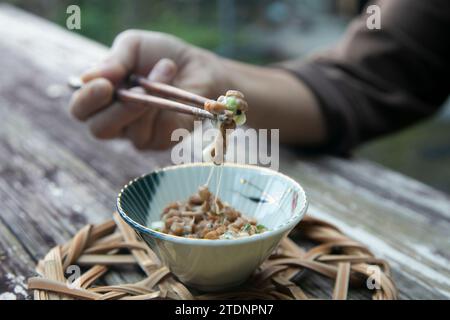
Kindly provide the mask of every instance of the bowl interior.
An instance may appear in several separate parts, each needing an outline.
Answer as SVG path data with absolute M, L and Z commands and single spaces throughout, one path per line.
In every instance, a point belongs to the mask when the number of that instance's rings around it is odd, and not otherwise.
M 124 187 L 119 195 L 117 205 L 121 214 L 127 216 L 135 223 L 148 228 L 152 222 L 159 220 L 162 211 L 170 202 L 184 200 L 193 194 L 197 192 L 199 186 L 204 184 L 210 175 L 209 189 L 213 194 L 217 194 L 221 200 L 226 202 L 246 216 L 256 218 L 259 224 L 263 224 L 270 230 L 275 230 L 291 224 L 295 221 L 299 221 L 306 208 L 306 198 L 303 190 L 298 183 L 284 175 L 268 169 L 254 166 L 227 164 L 219 167 L 212 164 L 198 163 L 164 168 L 134 180 Z

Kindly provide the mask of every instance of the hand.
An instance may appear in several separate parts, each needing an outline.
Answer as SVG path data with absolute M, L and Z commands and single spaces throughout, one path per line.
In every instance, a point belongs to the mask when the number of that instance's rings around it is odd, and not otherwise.
M 150 108 L 132 104 L 126 104 L 113 100 L 113 93 L 115 86 L 119 85 L 131 73 L 146 76 L 151 80 L 168 83 L 200 95 L 215 99 L 229 88 L 222 59 L 212 53 L 190 45 L 173 36 L 161 33 L 129 30 L 119 35 L 115 40 L 109 56 L 103 63 L 82 75 L 82 79 L 86 84 L 74 94 L 70 102 L 72 114 L 81 121 L 85 121 L 93 135 L 100 139 L 108 139 L 124 137 L 130 140 L 137 149 L 162 149 L 167 148 L 172 144 L 170 140 L 171 133 L 177 128 L 193 129 L 193 116 L 180 114 L 155 108 Z

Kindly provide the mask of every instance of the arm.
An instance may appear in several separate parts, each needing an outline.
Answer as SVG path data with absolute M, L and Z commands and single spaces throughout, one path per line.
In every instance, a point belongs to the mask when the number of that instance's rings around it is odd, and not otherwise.
M 134 72 L 158 81 L 170 82 L 182 88 L 214 99 L 230 88 L 243 91 L 250 105 L 249 124 L 258 128 L 280 128 L 280 141 L 297 146 L 313 146 L 337 153 L 345 153 L 360 143 L 380 135 L 391 132 L 432 114 L 445 99 L 449 91 L 447 77 L 449 70 L 447 41 L 445 32 L 449 29 L 450 13 L 448 0 L 425 1 L 421 0 L 380 1 L 382 25 L 382 30 L 370 30 L 366 28 L 364 17 L 356 20 L 349 29 L 344 39 L 330 52 L 303 62 L 285 64 L 284 69 L 252 66 L 219 57 L 205 50 L 191 46 L 169 35 L 150 32 L 128 32 L 117 37 L 108 60 L 83 76 L 89 83 L 72 98 L 72 112 L 79 119 L 87 122 L 93 134 L 100 138 L 128 137 L 138 148 L 167 148 L 170 144 L 169 137 L 174 128 L 181 127 L 192 128 L 192 118 L 158 110 L 146 110 L 112 101 L 112 87 L 129 73 Z
M 317 100 L 324 117 L 327 130 L 326 149 L 336 153 L 346 153 L 360 143 L 397 130 L 432 115 L 445 100 L 450 90 L 448 75 L 450 71 L 447 32 L 450 28 L 450 2 L 443 0 L 426 1 L 416 0 L 376 1 L 381 9 L 381 30 L 369 30 L 366 26 L 366 16 L 362 16 L 353 22 L 344 37 L 337 46 L 306 61 L 286 63 L 285 67 L 297 75 L 300 81 L 310 88 Z
M 248 113 L 248 125 L 257 128 L 280 129 L 280 140 L 284 143 L 299 146 L 319 145 L 324 142 L 326 134 L 324 120 L 315 97 L 309 89 L 291 73 L 282 69 L 274 68 L 260 67 L 229 60 L 225 60 L 224 67 L 228 75 L 230 88 L 236 88 L 244 93 L 250 107 Z
M 139 106 L 121 103 L 113 99 L 113 88 L 131 73 L 147 76 L 152 80 L 169 83 L 189 91 L 214 99 L 231 88 L 243 91 L 250 106 L 248 118 L 250 125 L 260 128 L 280 128 L 280 139 L 284 142 L 297 145 L 308 145 L 322 143 L 325 135 L 322 116 L 313 95 L 294 75 L 282 69 L 258 67 L 225 59 L 205 50 L 187 44 L 169 35 L 151 32 L 135 31 L 127 31 L 117 37 L 109 55 L 104 62 L 85 73 L 82 77 L 87 84 L 73 95 L 71 102 L 71 112 L 77 119 L 86 122 L 93 135 L 101 139 L 108 139 L 122 137 L 128 138 L 138 149 L 158 149 L 170 147 L 170 136 L 174 129 L 181 127 L 192 129 L 193 117 L 152 108 L 144 109 Z

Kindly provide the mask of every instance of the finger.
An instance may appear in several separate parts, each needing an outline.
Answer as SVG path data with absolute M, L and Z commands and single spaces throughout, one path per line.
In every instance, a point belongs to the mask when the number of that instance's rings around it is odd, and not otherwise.
M 134 121 L 124 129 L 124 136 L 132 142 L 136 149 L 142 150 L 147 148 L 153 132 L 154 121 L 160 111 L 151 109 L 147 111 L 144 115 Z
M 158 130 L 158 124 L 155 120 L 157 116 L 162 110 L 156 109 L 150 109 L 140 118 L 136 120 L 125 129 L 124 135 L 131 141 L 132 141 L 135 147 L 140 150 L 147 148 L 152 137 L 154 131 Z M 170 83 L 176 74 L 177 70 L 176 65 L 171 59 L 161 59 L 153 68 L 148 76 L 149 80 L 166 83 Z
M 191 125 L 193 121 L 193 117 L 189 115 L 179 114 L 172 112 L 161 110 L 154 119 L 153 129 L 146 144 L 146 147 L 157 150 L 169 148 L 173 143 L 170 139 L 173 131 L 178 128 L 183 127 L 187 127 Z M 174 61 L 169 59 L 163 59 L 155 66 L 153 74 L 161 74 L 167 76 L 165 77 L 172 75 L 171 80 L 173 80 L 177 71 L 177 67 Z M 158 79 L 152 79 L 152 74 L 149 76 L 150 80 L 158 81 Z M 166 68 L 165 72 L 162 70 L 159 72 L 158 68 Z
M 73 116 L 81 121 L 84 121 L 90 117 L 90 116 L 106 106 L 112 101 L 113 95 L 113 87 L 112 83 L 105 79 L 101 78 L 92 81 L 83 86 L 81 89 L 74 93 L 71 99 L 70 104 L 70 109 Z
M 177 67 L 174 61 L 170 59 L 166 58 L 162 58 L 164 59 L 159 60 L 155 65 L 148 76 L 148 80 L 155 81 L 165 83 L 171 83 L 177 72 Z
M 155 121 L 160 126 L 161 130 L 154 130 L 151 136 L 151 140 L 148 142 L 147 147 L 156 150 L 162 150 L 166 149 L 175 144 L 175 142 L 171 140 L 171 136 L 174 130 L 181 128 L 187 128 L 188 130 L 192 130 L 194 117 L 190 115 L 182 114 L 177 114 L 173 112 L 169 111 L 161 111 Z
M 115 84 L 119 83 L 128 75 L 132 73 L 143 75 L 147 74 L 156 64 L 161 58 L 166 57 L 170 58 L 182 56 L 181 52 L 185 47 L 179 40 L 169 35 L 156 32 L 147 32 L 131 30 L 122 33 L 115 39 L 108 58 L 101 64 L 84 73 L 81 77 L 85 83 L 95 78 L 101 77 L 105 77 Z
M 135 120 L 143 115 L 146 111 L 140 106 L 131 104 L 123 105 L 122 103 L 116 102 L 100 113 L 96 114 L 88 120 L 88 125 L 92 135 L 99 139 L 110 139 L 120 137 L 123 133 L 123 129 Z
M 143 115 L 148 109 L 138 104 L 130 103 L 125 104 L 120 102 L 115 102 L 100 112 L 97 113 L 90 117 L 88 121 L 88 125 L 91 132 L 94 136 L 100 139 L 112 139 L 123 135 L 124 128 Z M 142 88 L 133 88 L 130 90 L 137 92 L 143 93 Z
M 141 38 L 139 33 L 129 31 L 121 34 L 115 39 L 109 55 L 103 62 L 84 73 L 81 77 L 83 82 L 87 82 L 95 78 L 103 77 L 108 79 L 115 84 L 117 84 L 130 73 L 134 70 L 138 57 Z

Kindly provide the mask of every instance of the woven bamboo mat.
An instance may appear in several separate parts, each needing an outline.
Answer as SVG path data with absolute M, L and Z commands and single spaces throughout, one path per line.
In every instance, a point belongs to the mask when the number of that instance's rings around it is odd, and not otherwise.
M 34 298 L 38 300 L 71 299 L 123 299 L 132 300 L 155 299 L 314 299 L 301 289 L 301 280 L 293 280 L 298 274 L 306 269 L 334 280 L 334 288 L 330 295 L 333 299 L 347 299 L 349 286 L 367 287 L 367 280 L 374 275 L 372 270 L 379 270 L 377 283 L 379 287 L 371 290 L 373 299 L 397 299 L 397 290 L 391 276 L 389 265 L 383 260 L 377 258 L 363 245 L 347 237 L 331 224 L 309 217 L 304 218 L 291 234 L 297 234 L 315 245 L 306 251 L 289 238 L 285 238 L 271 256 L 239 290 L 219 293 L 199 293 L 184 286 L 160 261 L 153 251 L 141 241 L 132 229 L 115 212 L 114 219 L 99 225 L 86 225 L 66 244 L 53 247 L 35 269 L 40 276 L 29 278 L 28 288 L 34 291 Z M 111 269 L 116 269 L 128 264 L 138 264 L 146 276 L 138 283 L 103 286 L 95 285 L 96 281 Z M 83 267 L 84 271 L 76 282 L 69 282 L 65 275 L 64 270 L 73 265 Z

